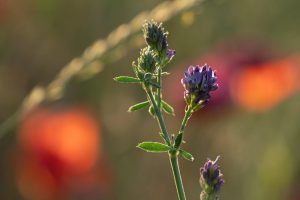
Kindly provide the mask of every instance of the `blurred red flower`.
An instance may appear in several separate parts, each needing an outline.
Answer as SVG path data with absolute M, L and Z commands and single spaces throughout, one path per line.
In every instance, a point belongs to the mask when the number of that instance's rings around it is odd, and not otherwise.
M 74 192 L 83 192 L 90 189 L 103 192 L 108 189 L 110 181 L 110 174 L 103 157 L 100 154 L 101 147 L 100 142 L 100 129 L 99 125 L 93 116 L 85 108 L 72 107 L 74 108 L 64 108 L 60 109 L 42 108 L 38 109 L 27 115 L 21 123 L 18 130 L 19 148 L 22 151 L 17 160 L 17 184 L 22 195 L 29 199 L 63 199 L 66 195 L 70 195 Z M 102 187 L 96 189 L 97 186 Z

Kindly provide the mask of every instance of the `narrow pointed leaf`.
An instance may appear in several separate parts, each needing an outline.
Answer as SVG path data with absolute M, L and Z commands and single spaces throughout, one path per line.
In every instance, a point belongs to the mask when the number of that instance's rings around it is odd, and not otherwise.
M 153 106 L 151 104 L 148 111 L 151 116 L 155 118 L 155 111 Z
M 164 144 L 157 142 L 143 142 L 139 144 L 138 143 L 137 147 L 147 152 L 159 153 L 164 152 L 168 152 L 170 149 L 170 147 Z
M 179 148 L 182 142 L 183 136 L 183 134 L 181 133 L 179 133 L 176 138 L 175 141 L 175 145 L 174 146 L 177 150 L 178 146 Z
M 144 101 L 146 102 L 142 102 L 134 105 L 130 107 L 129 106 L 128 112 L 130 112 L 138 110 L 146 107 L 150 105 L 149 101 Z
M 128 76 L 117 76 L 119 77 L 115 77 L 114 80 L 121 83 L 138 83 L 142 82 L 137 78 Z
M 162 101 L 162 107 L 165 112 L 169 114 L 175 115 L 174 108 L 167 103 L 168 102 Z
M 190 161 L 193 161 L 194 159 L 193 155 L 190 153 L 181 149 L 180 151 L 179 151 L 183 158 L 184 158 Z

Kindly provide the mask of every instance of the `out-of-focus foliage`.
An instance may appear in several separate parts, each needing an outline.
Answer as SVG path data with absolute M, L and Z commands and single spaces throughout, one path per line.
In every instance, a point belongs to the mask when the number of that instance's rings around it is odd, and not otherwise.
M 199 199 L 199 169 L 208 157 L 213 158 L 220 154 L 222 158 L 220 164 L 226 181 L 222 191 L 222 199 L 266 200 L 299 199 L 300 156 L 299 152 L 300 130 L 299 76 L 300 26 L 299 1 L 261 0 L 210 0 L 164 24 L 171 33 L 169 39 L 177 53 L 169 70 L 172 75 L 166 76 L 165 91 L 167 101 L 174 105 L 176 115 L 166 117 L 171 132 L 176 130 L 184 108 L 183 89 L 179 82 L 184 70 L 190 64 L 202 64 L 207 63 L 217 68 L 221 83 L 219 93 L 212 96 L 212 100 L 202 112 L 192 118 L 191 125 L 187 130 L 185 147 L 196 158 L 193 163 L 182 160 L 182 173 L 188 199 Z M 80 119 L 92 118 L 102 127 L 97 137 L 95 131 L 80 135 L 78 145 L 92 137 L 98 138 L 99 142 L 88 145 L 72 146 L 73 152 L 87 152 L 76 167 L 85 166 L 87 160 L 98 154 L 93 172 L 86 177 L 69 176 L 72 170 L 62 163 L 68 163 L 80 158 L 80 153 L 72 161 L 72 155 L 65 161 L 44 163 L 42 168 L 36 158 L 47 160 L 42 156 L 29 154 L 20 149 L 22 134 L 22 124 L 18 126 L 14 132 L 0 141 L 0 199 L 11 199 L 38 198 L 23 194 L 28 188 L 39 196 L 43 190 L 36 181 L 54 180 L 53 177 L 59 177 L 60 189 L 66 196 L 57 195 L 56 199 L 99 199 L 100 193 L 90 193 L 86 191 L 99 191 L 107 185 L 107 197 L 101 199 L 175 199 L 176 195 L 167 160 L 161 155 L 152 155 L 144 156 L 143 152 L 136 149 L 136 144 L 144 140 L 154 140 L 157 130 L 147 114 L 147 110 L 133 113 L 129 115 L 126 111 L 131 104 L 144 101 L 141 89 L 117 84 L 111 79 L 117 74 L 131 74 L 131 61 L 140 54 L 138 48 L 129 47 L 126 51 L 126 56 L 114 63 L 109 55 L 104 61 L 104 70 L 92 79 L 85 81 L 75 78 L 66 86 L 66 94 L 64 98 L 49 105 L 45 103 L 48 117 L 53 118 L 55 112 L 49 110 L 58 109 L 60 114 L 72 106 L 84 105 L 97 114 L 95 118 L 87 114 L 78 114 Z M 118 25 L 128 21 L 141 11 L 152 8 L 161 1 L 113 0 L 60 1 L 56 0 L 1 0 L 0 5 L 0 120 L 4 120 L 17 108 L 26 94 L 37 84 L 45 85 L 50 82 L 62 66 L 78 55 L 95 40 L 104 37 Z M 30 130 L 38 131 L 33 153 L 38 154 L 45 141 L 49 146 L 45 149 L 56 159 L 68 152 L 67 145 L 75 141 L 76 137 L 72 133 L 69 140 L 58 134 L 61 127 L 68 126 L 69 119 L 64 118 L 45 129 L 45 134 L 39 127 L 48 126 L 44 118 L 39 118 Z M 59 162 L 59 169 L 45 176 L 36 175 L 56 167 Z M 60 142 L 66 139 L 65 148 L 57 149 Z M 45 191 L 43 199 L 51 199 L 55 198 Z M 49 191 L 55 193 L 57 185 L 53 184 Z M 86 148 L 99 148 L 95 154 Z M 33 118 L 29 116 L 23 116 L 24 122 Z M 50 137 L 41 142 L 38 138 Z M 99 180 L 107 180 L 108 185 L 104 184 Z M 73 123 L 80 127 L 80 120 Z M 103 171 L 108 177 L 102 176 Z

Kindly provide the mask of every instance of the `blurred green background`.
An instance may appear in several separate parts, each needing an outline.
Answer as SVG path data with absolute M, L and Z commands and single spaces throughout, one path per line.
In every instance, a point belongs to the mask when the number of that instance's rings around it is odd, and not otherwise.
M 217 155 L 221 155 L 220 165 L 226 182 L 221 192 L 221 199 L 266 200 L 300 200 L 300 96 L 298 92 L 298 83 L 300 40 L 300 1 L 294 0 L 283 1 L 279 0 L 209 0 L 167 21 L 164 25 L 170 33 L 169 44 L 177 53 L 167 70 L 172 74 L 166 78 L 164 91 L 165 97 L 176 109 L 176 116 L 165 116 L 170 133 L 175 133 L 179 126 L 184 109 L 183 90 L 180 85 L 180 78 L 188 65 L 208 62 L 221 72 L 220 92 L 211 103 L 192 118 L 187 129 L 185 148 L 194 154 L 195 162 L 190 162 L 180 159 L 184 183 L 188 199 L 199 199 L 200 190 L 199 179 L 199 169 L 208 157 L 214 159 Z M 147 140 L 159 140 L 157 122 L 151 118 L 145 110 L 130 114 L 126 112 L 129 106 L 146 99 L 142 89 L 137 86 L 118 84 L 111 79 L 117 75 L 132 75 L 130 63 L 138 57 L 143 34 L 139 34 L 136 45 L 123 44 L 126 50 L 121 57 L 107 56 L 101 60 L 104 69 L 91 79 L 83 80 L 76 76 L 68 83 L 64 97 L 60 100 L 42 105 L 51 113 L 51 117 L 78 107 L 88 110 L 84 115 L 97 120 L 98 131 L 96 139 L 99 143 L 87 143 L 86 148 L 96 145 L 98 158 L 88 179 L 79 173 L 65 175 L 65 161 L 43 161 L 41 166 L 30 164 L 36 157 L 40 158 L 40 153 L 27 153 L 28 144 L 21 138 L 32 137 L 29 132 L 40 125 L 38 119 L 32 127 L 24 132 L 22 124 L 26 117 L 11 131 L 0 140 L 0 200 L 25 199 L 41 200 L 64 199 L 106 199 L 110 200 L 143 199 L 177 199 L 176 193 L 167 155 L 147 154 L 135 148 L 137 143 Z M 104 38 L 119 25 L 128 22 L 140 12 L 151 9 L 163 1 L 153 0 L 144 1 L 132 0 L 64 0 L 0 0 L 0 121 L 4 121 L 19 107 L 27 93 L 37 84 L 46 85 L 50 82 L 65 64 L 82 53 L 95 39 Z M 248 70 L 262 81 L 247 79 L 249 87 L 243 85 L 243 75 L 247 75 Z M 48 178 L 43 177 L 36 169 L 47 171 Z M 269 93 L 265 95 L 265 85 L 277 94 Z M 50 132 L 58 130 L 50 124 L 48 128 Z M 42 147 L 33 147 L 33 151 L 43 151 Z M 40 142 L 34 140 L 29 146 Z M 58 142 L 60 137 L 51 139 Z M 49 180 L 53 180 L 49 190 Z M 46 117 L 42 123 L 48 123 Z M 71 156 L 78 157 L 75 152 Z

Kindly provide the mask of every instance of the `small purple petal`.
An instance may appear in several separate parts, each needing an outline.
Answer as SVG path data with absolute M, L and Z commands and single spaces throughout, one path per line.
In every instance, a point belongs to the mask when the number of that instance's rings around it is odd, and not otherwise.
M 167 52 L 167 56 L 170 61 L 176 54 L 176 51 L 172 49 L 168 49 Z

